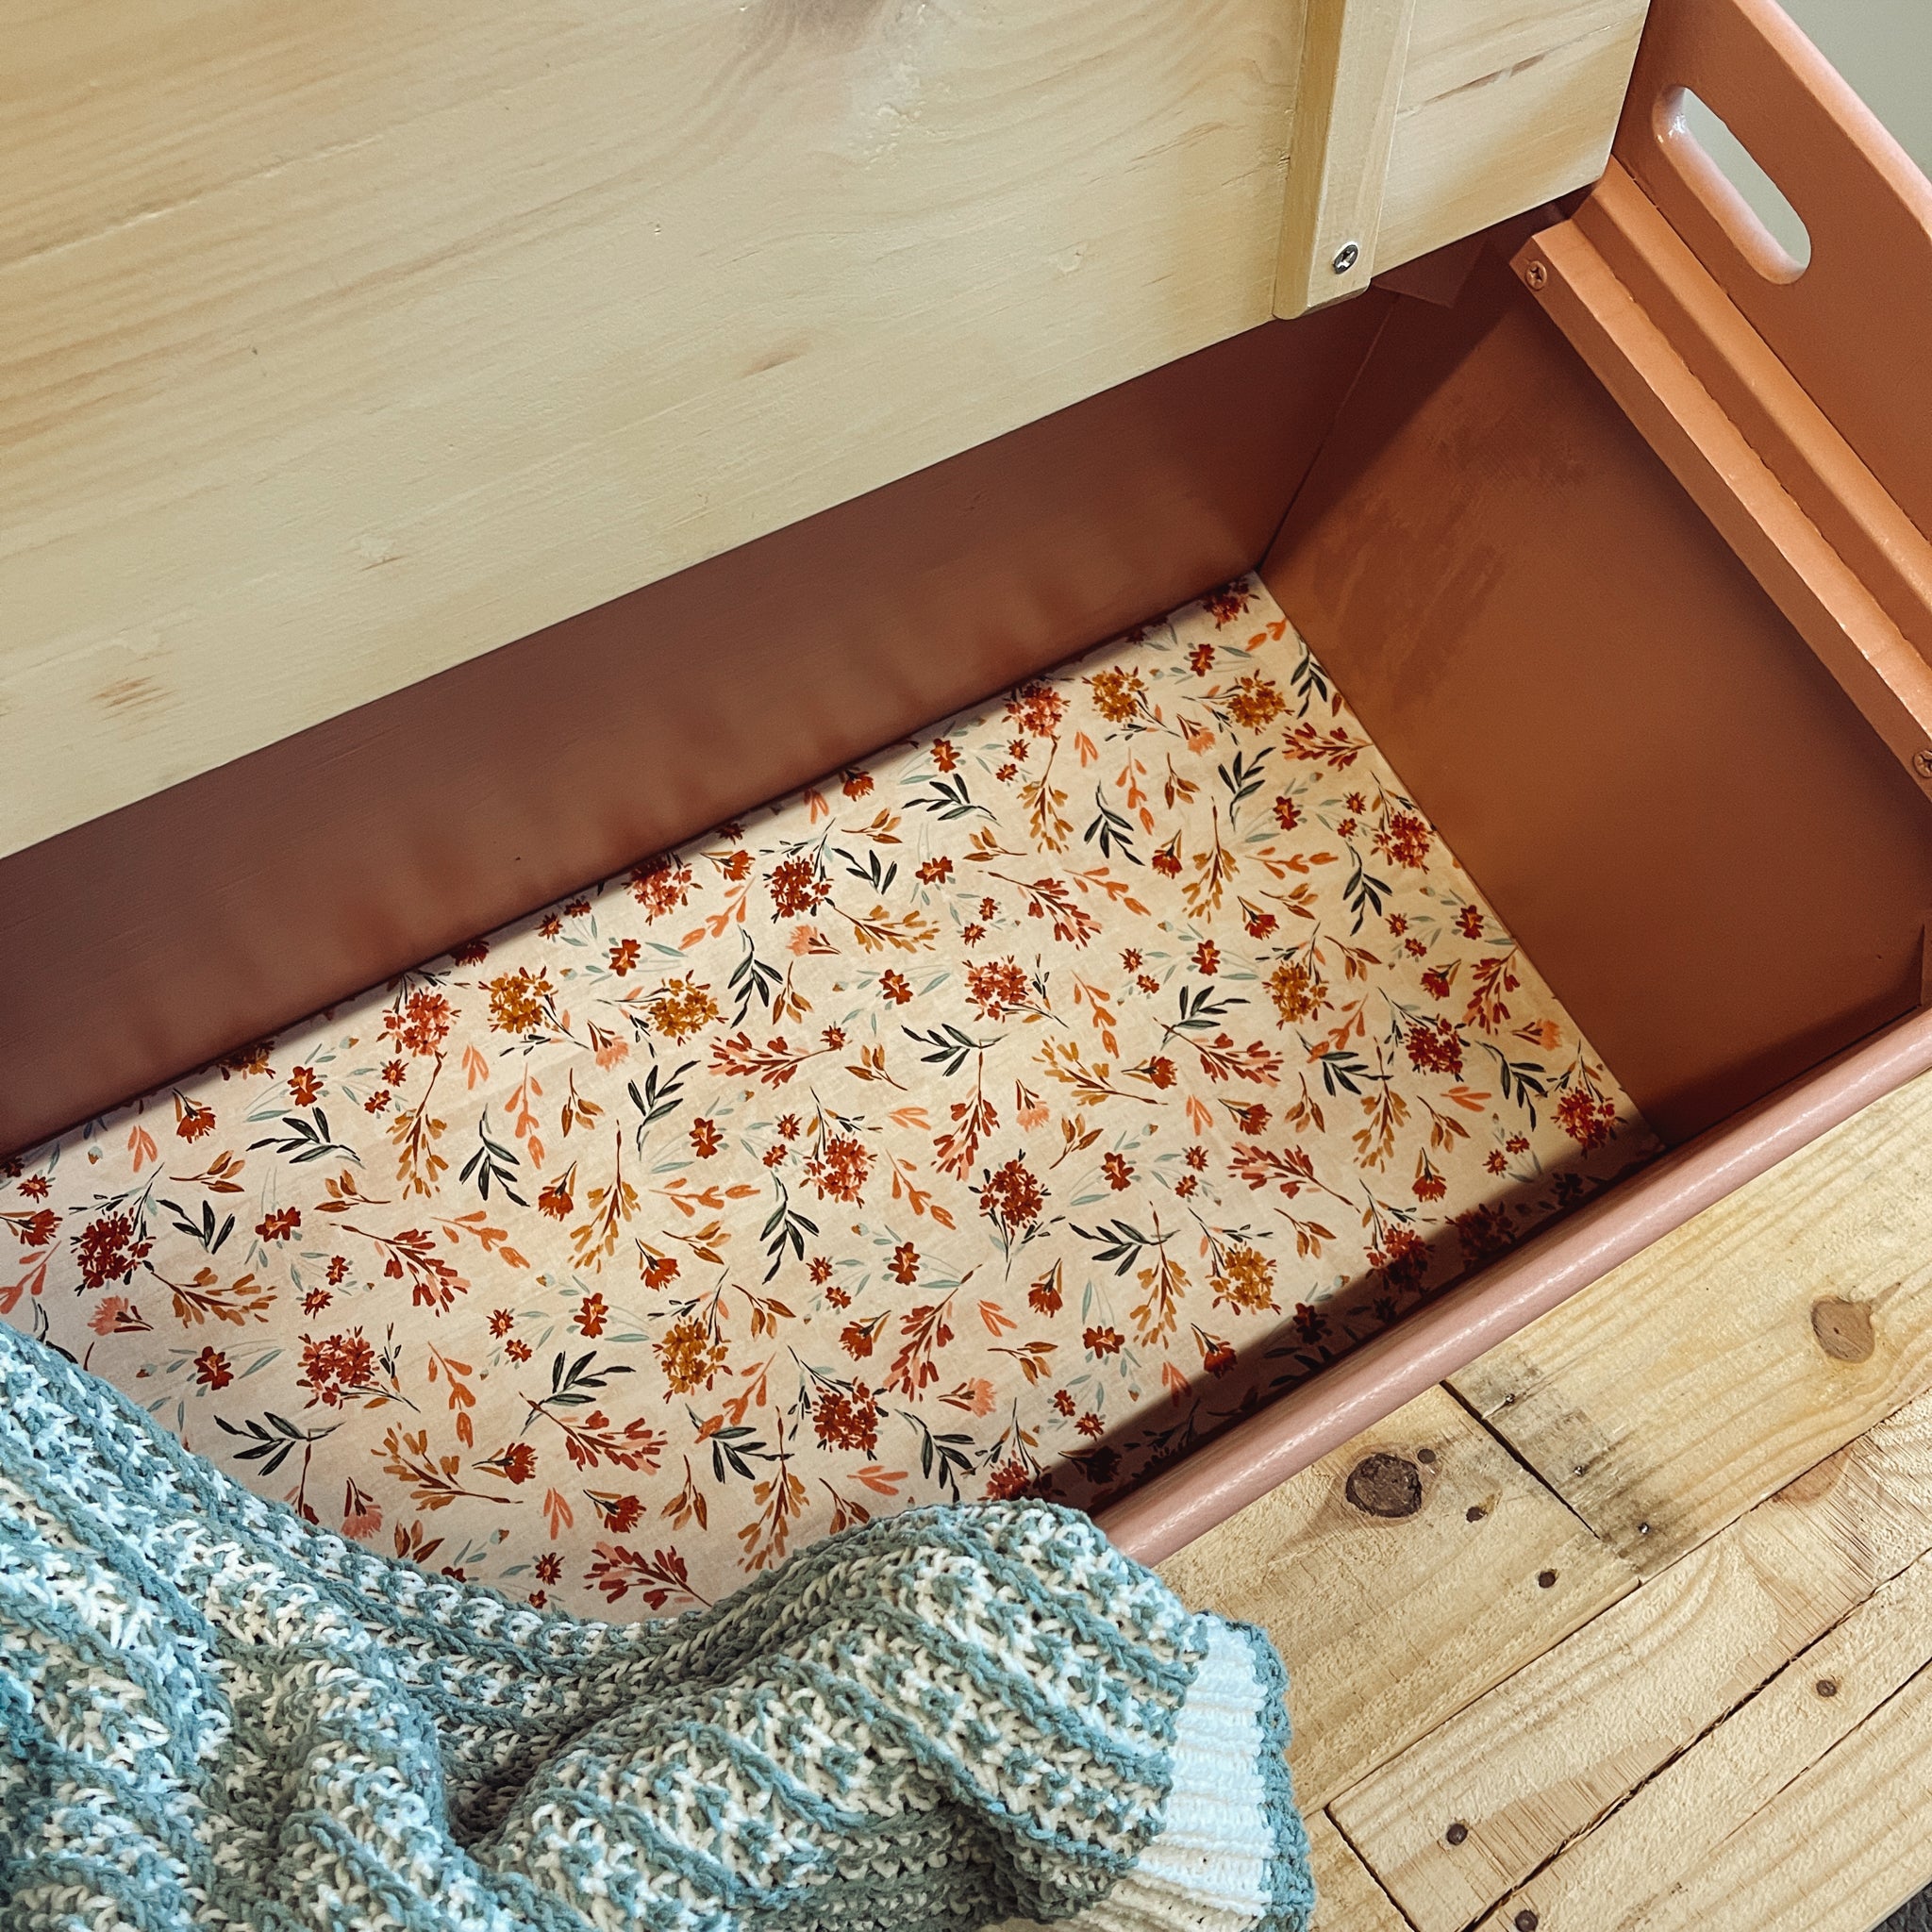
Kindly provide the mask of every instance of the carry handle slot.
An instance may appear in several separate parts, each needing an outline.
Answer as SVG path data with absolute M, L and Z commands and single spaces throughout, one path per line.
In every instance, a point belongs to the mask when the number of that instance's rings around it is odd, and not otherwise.
M 1727 296 L 1922 533 L 1932 534 L 1932 362 L 1923 349 L 1932 312 L 1932 185 L 1849 86 L 1773 0 L 1654 0 L 1612 154 Z M 1686 90 L 1718 116 L 1807 222 L 1812 258 L 1797 275 L 1784 266 L 1744 197 L 1696 142 Z
M 1766 280 L 1775 283 L 1794 282 L 1807 269 L 1812 257 L 1809 228 L 1782 189 L 1724 119 L 1690 87 L 1666 88 L 1657 98 L 1653 125 L 1660 148 L 1716 219 L 1747 263 Z

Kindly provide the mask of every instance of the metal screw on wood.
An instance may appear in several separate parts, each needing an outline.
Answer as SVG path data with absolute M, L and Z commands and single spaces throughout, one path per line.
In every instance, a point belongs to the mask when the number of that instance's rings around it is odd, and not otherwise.
M 1915 774 L 1923 779 L 1932 780 L 1932 748 L 1926 748 L 1915 754 L 1912 760 L 1912 768 Z
M 1515 1915 L 1514 1924 L 1518 1932 L 1535 1932 L 1539 1923 L 1538 1915 L 1532 1910 L 1525 1908 Z
M 1539 1574 L 1537 1580 L 1540 1587 L 1546 1590 L 1554 1587 L 1557 1580 L 1557 1574 L 1553 1570 L 1544 1570 Z
M 1840 1687 L 1835 1679 L 1827 1677 L 1817 1681 L 1814 1688 L 1819 1696 L 1828 1698 L 1837 1695 Z
M 1358 245 L 1352 241 L 1341 245 L 1333 258 L 1332 266 L 1334 273 L 1339 275 L 1346 275 L 1357 264 L 1360 253 Z
M 1534 291 L 1541 291 L 1546 284 L 1548 277 L 1548 271 L 1545 265 L 1539 261 L 1533 261 L 1525 267 L 1524 277 L 1527 286 Z
M 1451 1824 L 1444 1834 L 1446 1842 L 1453 1846 L 1462 1844 L 1469 1837 L 1469 1829 L 1466 1824 L 1459 1820 Z

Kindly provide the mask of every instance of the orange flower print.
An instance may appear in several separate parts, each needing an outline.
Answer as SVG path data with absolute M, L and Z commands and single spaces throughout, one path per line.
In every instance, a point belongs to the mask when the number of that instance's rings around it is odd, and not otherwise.
M 863 1382 L 855 1382 L 848 1392 L 830 1388 L 820 1393 L 813 1407 L 813 1427 L 819 1442 L 826 1448 L 858 1452 L 869 1457 L 876 1453 L 880 1421 L 877 1405 Z
M 531 1033 L 544 1023 L 546 1005 L 554 991 L 546 973 L 521 967 L 488 982 L 490 1025 L 495 1030 L 519 1036 Z
M 910 1242 L 904 1242 L 895 1248 L 889 1271 L 893 1279 L 906 1286 L 911 1285 L 918 1277 L 919 1257 L 916 1247 Z
M 720 1008 L 708 989 L 689 975 L 669 981 L 649 999 L 646 1008 L 651 1031 L 675 1041 L 683 1041 L 721 1017 Z
M 1034 1224 L 1044 1208 L 1045 1192 L 1022 1156 L 1011 1158 L 985 1176 L 980 1191 L 980 1211 L 1009 1237 Z
M 1413 811 L 1397 811 L 1391 814 L 1376 834 L 1374 843 L 1377 850 L 1393 864 L 1419 870 L 1427 864 L 1433 841 L 1426 821 Z
M 636 970 L 641 952 L 641 941 L 634 937 L 627 937 L 611 944 L 608 949 L 608 963 L 609 971 L 619 976 L 628 975 Z
M 589 1340 L 603 1336 L 609 1311 L 602 1294 L 593 1292 L 581 1298 L 573 1316 L 573 1321 L 582 1335 Z
M 316 1101 L 322 1091 L 323 1083 L 319 1075 L 311 1069 L 305 1066 L 298 1066 L 291 1070 L 287 1082 L 292 1102 L 298 1108 L 310 1106 Z
M 1319 1013 L 1326 1003 L 1326 990 L 1318 974 L 1302 961 L 1286 960 L 1274 968 L 1267 982 L 1267 990 L 1283 1025 L 1295 1024 Z
M 1103 719 L 1114 724 L 1126 724 L 1135 719 L 1146 687 L 1140 672 L 1127 668 L 1111 668 L 1087 679 L 1094 705 Z
M 793 856 L 775 865 L 767 878 L 774 910 L 780 918 L 795 918 L 812 913 L 830 894 L 831 889 L 812 858 L 805 856 Z
M 1285 709 L 1285 701 L 1277 686 L 1269 678 L 1256 674 L 1241 678 L 1226 701 L 1227 709 L 1235 724 L 1249 731 L 1262 729 Z
M 689 1136 L 693 1152 L 699 1159 L 708 1159 L 718 1153 L 723 1143 L 721 1135 L 715 1124 L 709 1119 L 701 1117 L 693 1121 L 689 1131 Z
M 1567 1135 L 1587 1150 L 1602 1145 L 1610 1138 L 1618 1124 L 1618 1115 L 1614 1105 L 1597 1100 L 1587 1091 L 1577 1089 L 1562 1095 L 1556 1103 L 1555 1111 L 1557 1122 Z
M 701 1386 L 708 1389 L 726 1361 L 726 1352 L 697 1318 L 685 1315 L 673 1323 L 655 1344 L 669 1395 L 688 1394 Z
M 173 1096 L 176 1118 L 175 1132 L 180 1139 L 191 1142 L 204 1138 L 213 1132 L 217 1124 L 214 1109 L 201 1102 L 191 1100 L 177 1092 Z
M 203 1388 L 211 1391 L 219 1391 L 235 1380 L 226 1354 L 211 1345 L 206 1345 L 193 1359 L 193 1367 L 196 1382 Z
M 255 1226 L 256 1235 L 266 1242 L 292 1241 L 300 1226 L 302 1218 L 300 1208 L 291 1208 L 269 1211 Z

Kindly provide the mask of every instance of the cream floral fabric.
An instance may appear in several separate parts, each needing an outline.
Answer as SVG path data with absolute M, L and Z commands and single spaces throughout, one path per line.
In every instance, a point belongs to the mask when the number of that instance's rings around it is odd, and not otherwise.
M 0 1312 L 80 1357 L 236 1475 L 336 1529 L 525 1596 L 631 1616 L 714 1599 L 804 1541 L 924 1499 L 1033 1492 L 1087 1504 L 1116 1491 L 1652 1152 L 1650 1135 L 1257 581 L 1236 583 L 921 739 L 662 857 L 8 1164 L 0 1190 Z

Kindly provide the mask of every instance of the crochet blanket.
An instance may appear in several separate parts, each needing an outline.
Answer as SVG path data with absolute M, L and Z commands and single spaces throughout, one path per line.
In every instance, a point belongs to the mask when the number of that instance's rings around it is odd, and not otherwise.
M 892 1932 L 1074 1918 L 1087 1932 L 1301 1932 L 1312 1907 L 1305 1839 L 1289 1787 L 1281 1667 L 1263 1635 L 1186 1607 L 1074 1512 L 1033 1503 L 922 1508 L 832 1538 L 712 1608 L 625 1627 L 539 1610 L 358 1548 L 230 1482 L 66 1357 L 0 1326 L 0 1927 L 514 1928 L 732 1932 L 739 1926 Z

